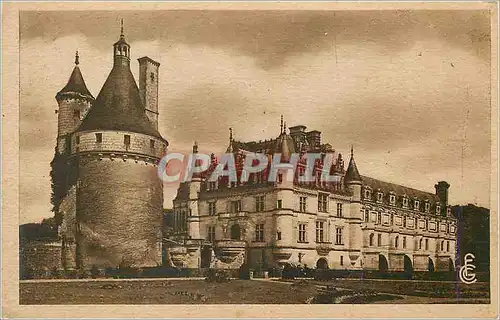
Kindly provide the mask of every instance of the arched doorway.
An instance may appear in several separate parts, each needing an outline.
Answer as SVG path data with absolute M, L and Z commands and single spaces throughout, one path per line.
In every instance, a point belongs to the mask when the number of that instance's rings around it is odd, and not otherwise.
M 432 259 L 430 258 L 428 258 L 428 271 L 430 272 L 434 272 L 435 268 L 434 267 L 434 263 Z
M 408 274 L 410 274 L 414 271 L 413 270 L 412 262 L 409 256 L 405 255 L 404 256 L 404 272 Z
M 212 257 L 212 249 L 211 247 L 207 245 L 208 246 L 204 246 L 201 252 L 201 260 L 200 267 L 203 268 L 209 268 L 210 266 L 211 261 Z
M 387 272 L 388 270 L 388 264 L 387 260 L 384 255 L 379 255 L 379 271 L 382 272 Z
M 318 259 L 318 260 L 316 264 L 316 268 L 319 269 L 325 270 L 328 269 L 328 262 L 326 258 L 322 258 Z
M 234 224 L 231 228 L 230 233 L 231 239 L 234 240 L 240 240 L 241 236 L 241 229 L 239 225 L 238 224 Z

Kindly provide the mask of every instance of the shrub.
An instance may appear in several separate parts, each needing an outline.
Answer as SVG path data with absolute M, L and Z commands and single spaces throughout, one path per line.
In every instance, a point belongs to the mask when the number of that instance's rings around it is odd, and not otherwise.
M 205 280 L 209 282 L 219 282 L 217 283 L 224 282 L 229 282 L 231 277 L 231 275 L 229 271 L 218 269 L 208 269 L 206 273 L 206 277 Z
M 100 272 L 97 266 L 95 265 L 94 265 L 91 267 L 90 274 L 93 279 L 97 278 L 100 274 Z

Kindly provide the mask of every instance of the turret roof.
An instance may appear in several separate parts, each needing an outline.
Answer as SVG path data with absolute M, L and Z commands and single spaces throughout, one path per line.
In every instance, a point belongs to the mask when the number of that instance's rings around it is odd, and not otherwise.
M 69 79 L 65 87 L 60 91 L 59 91 L 57 95 L 59 95 L 65 93 L 75 93 L 83 95 L 83 96 L 87 96 L 93 99 L 94 98 L 90 92 L 87 88 L 81 72 L 78 65 L 76 65 L 73 70 Z

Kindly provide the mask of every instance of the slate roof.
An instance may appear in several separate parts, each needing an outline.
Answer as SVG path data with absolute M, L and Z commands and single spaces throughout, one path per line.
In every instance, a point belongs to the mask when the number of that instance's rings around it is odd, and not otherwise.
M 76 65 L 73 70 L 69 79 L 66 85 L 62 90 L 58 92 L 56 97 L 58 97 L 62 94 L 67 93 L 75 93 L 80 94 L 84 96 L 87 96 L 93 99 L 94 98 L 90 92 L 87 88 L 81 72 L 78 65 Z
M 128 65 L 117 63 L 113 67 L 94 104 L 80 126 L 76 131 L 99 130 L 106 130 L 127 131 L 145 134 L 157 137 L 162 138 L 160 134 L 153 126 L 145 114 L 145 108 L 142 103 L 137 85 Z
M 413 199 L 415 197 L 422 201 L 428 200 L 432 203 L 438 202 L 440 201 L 437 195 L 429 192 L 423 191 L 408 187 L 388 182 L 383 181 L 369 177 L 365 176 L 361 176 L 363 185 L 371 187 L 374 192 L 379 189 L 386 195 L 393 191 L 396 195 L 401 196 L 406 194 L 410 198 L 408 199 Z
M 353 181 L 362 181 L 362 180 L 356 165 L 353 157 L 352 155 L 349 163 L 348 168 L 345 175 L 344 181 L 348 182 Z

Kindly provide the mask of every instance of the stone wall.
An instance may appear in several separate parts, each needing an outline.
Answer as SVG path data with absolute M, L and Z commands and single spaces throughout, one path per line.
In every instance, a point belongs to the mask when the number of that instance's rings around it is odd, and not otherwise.
M 113 160 L 106 158 L 100 160 L 93 157 L 85 157 L 80 159 L 79 172 L 79 190 L 77 196 L 77 221 L 79 230 L 77 238 L 78 249 L 82 256 L 76 258 L 87 268 L 95 264 L 100 267 L 117 267 L 121 265 L 139 267 L 161 265 L 162 196 L 162 185 L 157 175 L 156 166 L 147 163 L 130 160 L 124 161 L 120 159 Z

